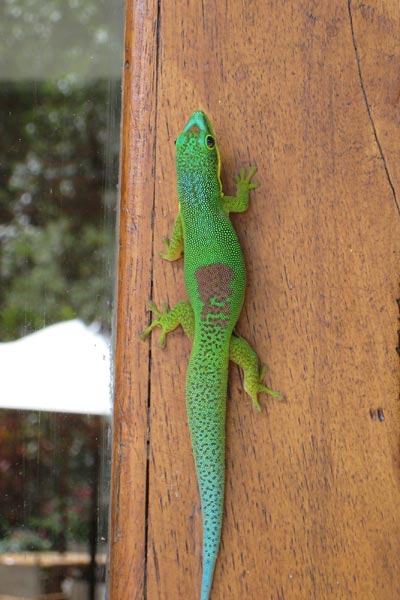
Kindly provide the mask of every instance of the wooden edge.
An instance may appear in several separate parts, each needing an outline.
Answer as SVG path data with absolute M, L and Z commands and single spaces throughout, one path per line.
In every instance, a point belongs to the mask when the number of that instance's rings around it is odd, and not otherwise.
M 146 572 L 145 567 L 147 538 L 146 525 L 147 479 L 147 441 L 149 345 L 139 339 L 139 333 L 145 325 L 145 308 L 151 292 L 152 246 L 152 216 L 154 193 L 154 174 L 155 148 L 157 29 L 158 21 L 157 1 L 137 2 L 127 0 L 126 6 L 122 125 L 118 259 L 118 272 L 115 337 L 113 447 L 111 493 L 111 515 L 109 581 L 109 597 L 115 600 L 144 598 Z

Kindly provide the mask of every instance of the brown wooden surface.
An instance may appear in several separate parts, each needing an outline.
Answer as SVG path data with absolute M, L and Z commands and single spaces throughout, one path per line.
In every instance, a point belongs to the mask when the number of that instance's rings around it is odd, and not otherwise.
M 258 164 L 260 188 L 252 195 L 249 211 L 233 218 L 248 264 L 247 298 L 238 329 L 269 364 L 268 383 L 286 394 L 285 404 L 263 399 L 265 410 L 260 415 L 253 412 L 236 368 L 231 369 L 227 422 L 227 476 L 225 522 L 211 600 L 233 598 L 284 600 L 322 599 L 393 600 L 400 598 L 400 418 L 397 344 L 400 240 L 400 9 L 397 0 L 370 3 L 324 2 L 186 2 L 127 2 L 118 307 L 117 324 L 110 599 L 172 600 L 198 598 L 201 569 L 201 514 L 185 414 L 184 385 L 190 346 L 180 330 L 169 336 L 165 352 L 157 347 L 158 331 L 149 342 L 141 342 L 137 335 L 150 321 L 146 306 L 150 294 L 157 304 L 166 299 L 171 305 L 185 297 L 182 262 L 170 264 L 158 258 L 162 236 L 170 232 L 177 208 L 173 141 L 194 109 L 204 108 L 212 120 L 222 152 L 224 191 L 234 193 L 233 176 L 242 164 Z M 370 409 L 383 408 L 385 421 L 371 419 Z

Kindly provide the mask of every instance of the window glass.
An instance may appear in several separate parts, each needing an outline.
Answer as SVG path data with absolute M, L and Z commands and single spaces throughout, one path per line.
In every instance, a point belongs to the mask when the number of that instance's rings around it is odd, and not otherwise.
M 0 5 L 0 589 L 0 596 L 78 600 L 103 598 L 108 526 L 108 506 L 110 466 L 109 444 L 111 409 L 111 373 L 110 346 L 115 273 L 115 233 L 118 175 L 124 2 L 120 0 L 4 0 Z

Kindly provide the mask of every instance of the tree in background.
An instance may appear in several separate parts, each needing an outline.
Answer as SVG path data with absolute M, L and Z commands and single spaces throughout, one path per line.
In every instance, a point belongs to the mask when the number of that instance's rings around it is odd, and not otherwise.
M 117 198 L 121 77 L 123 49 L 123 0 L 6 0 L 0 3 L 0 225 L 0 342 L 11 341 L 53 323 L 76 317 L 88 323 L 98 321 L 106 332 L 110 331 L 115 268 L 115 222 Z M 109 456 L 104 447 L 105 418 L 99 417 L 1 410 L 0 429 L 0 550 L 31 550 L 64 549 L 72 544 L 87 542 L 90 530 L 95 538 L 93 523 L 100 514 L 100 531 L 105 536 L 107 529 L 107 509 L 98 505 L 94 512 L 100 466 L 109 474 Z
M 19 0 L 6 0 L 0 4 L 0 200 L 0 342 L 11 340 L 49 324 L 77 316 L 88 322 L 96 320 L 109 330 L 113 286 L 115 209 L 117 192 L 120 108 L 120 87 L 123 51 L 123 0 Z
M 17 83 L 0 86 L 0 101 L 2 108 L 0 119 L 0 162 L 3 167 L 0 173 L 0 341 L 11 340 L 49 324 L 78 316 L 87 322 L 100 321 L 105 328 L 109 329 L 113 289 L 114 255 L 114 230 L 118 166 L 118 131 L 110 139 L 109 82 L 97 81 L 88 85 L 70 84 L 54 86 L 46 82 L 32 86 L 32 82 Z M 112 117 L 117 123 L 120 117 L 114 109 Z

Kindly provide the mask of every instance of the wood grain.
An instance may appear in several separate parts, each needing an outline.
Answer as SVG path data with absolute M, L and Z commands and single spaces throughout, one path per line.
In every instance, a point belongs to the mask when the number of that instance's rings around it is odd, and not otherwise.
M 147 301 L 150 293 L 156 303 L 167 300 L 171 305 L 185 297 L 182 262 L 170 264 L 158 258 L 162 237 L 170 232 L 177 208 L 173 141 L 193 110 L 201 107 L 209 114 L 220 144 L 225 192 L 234 193 L 233 176 L 242 165 L 257 164 L 261 187 L 253 193 L 248 212 L 232 217 L 243 247 L 248 269 L 246 304 L 237 327 L 269 365 L 267 383 L 285 393 L 285 404 L 264 399 L 264 413 L 256 415 L 243 391 L 241 373 L 232 367 L 228 402 L 226 510 L 220 558 L 217 565 L 212 600 L 234 598 L 284 600 L 318 599 L 397 600 L 400 596 L 400 460 L 399 364 L 397 351 L 400 237 L 400 143 L 400 5 L 392 0 L 363 4 L 348 2 L 193 2 L 135 3 L 127 1 L 126 58 L 129 64 L 125 71 L 118 310 L 117 314 L 116 391 L 110 593 L 112 599 L 172 600 L 198 597 L 201 572 L 201 514 L 185 414 L 184 383 L 190 345 L 180 330 L 169 336 L 165 352 L 157 347 L 157 331 L 149 344 L 138 341 L 137 333 L 148 324 Z M 371 418 L 370 410 L 383 409 L 384 421 Z
M 152 246 L 151 219 L 154 194 L 154 157 L 156 86 L 156 56 L 153 49 L 156 43 L 157 2 L 137 3 L 127 2 L 126 19 L 121 162 L 121 198 L 119 216 L 119 239 L 118 284 L 116 319 L 115 378 L 113 445 L 112 502 L 110 549 L 110 596 L 113 600 L 140 599 L 144 597 L 146 581 L 146 560 L 147 535 L 146 531 L 148 471 L 147 454 L 148 432 L 148 393 L 149 359 L 148 345 L 139 343 L 138 334 L 144 322 L 146 302 L 151 293 L 151 264 Z

